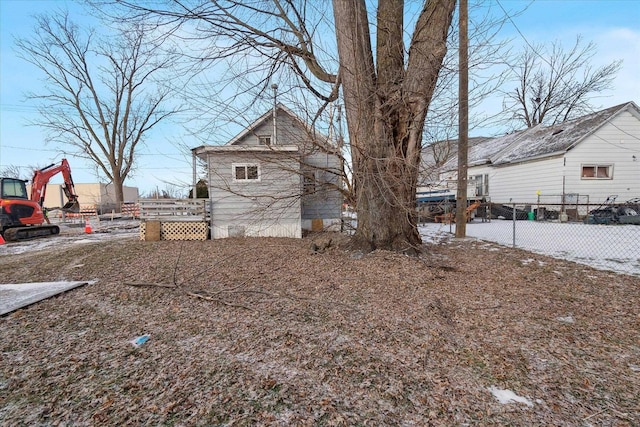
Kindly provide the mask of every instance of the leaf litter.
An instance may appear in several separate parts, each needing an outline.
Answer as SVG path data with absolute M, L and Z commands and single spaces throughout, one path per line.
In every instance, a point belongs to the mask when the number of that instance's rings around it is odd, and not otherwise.
M 94 283 L 1 317 L 0 418 L 4 424 L 55 425 L 131 424 L 206 425 L 593 425 L 630 426 L 640 424 L 640 279 L 475 240 L 429 244 L 419 259 L 384 251 L 355 255 L 343 247 L 343 236 L 311 235 L 304 239 L 247 238 L 197 242 L 143 242 L 130 238 L 0 257 L 0 271 L 6 283 L 64 280 L 98 280 Z M 497 401 L 491 389 L 521 397 L 533 405 Z M 131 346 L 132 338 L 148 335 L 154 337 L 138 347 Z

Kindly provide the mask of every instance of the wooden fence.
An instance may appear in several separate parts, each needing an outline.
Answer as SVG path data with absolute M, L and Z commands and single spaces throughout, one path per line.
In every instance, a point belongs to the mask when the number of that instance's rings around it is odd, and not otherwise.
M 177 221 L 207 221 L 207 211 L 206 209 L 207 199 L 141 199 L 139 202 L 139 219 L 146 220 Z
M 204 199 L 141 199 L 136 203 L 122 203 L 120 213 L 115 215 L 119 217 L 130 217 L 135 219 L 148 220 L 175 221 L 208 221 L 209 216 L 206 209 L 208 200 Z M 108 216 L 109 212 L 100 212 L 100 209 L 95 205 L 81 205 L 79 213 L 65 212 L 64 216 L 69 219 L 83 218 L 101 215 Z M 50 218 L 61 218 L 63 214 L 61 210 L 54 210 L 49 213 Z

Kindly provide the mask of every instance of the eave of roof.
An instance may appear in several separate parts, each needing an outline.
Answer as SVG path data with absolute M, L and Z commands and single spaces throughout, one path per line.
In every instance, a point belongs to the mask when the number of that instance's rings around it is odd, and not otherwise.
M 490 139 L 470 148 L 468 163 L 469 167 L 490 164 L 495 166 L 534 161 L 564 154 L 624 111 L 629 111 L 640 119 L 640 110 L 634 102 L 627 102 L 584 116 L 565 122 L 551 126 L 539 125 L 496 138 Z M 442 167 L 443 171 L 457 170 L 457 156 L 452 156 Z
M 537 126 L 524 131 L 523 136 L 491 159 L 492 164 L 496 165 L 519 163 L 549 157 L 553 157 L 565 153 L 590 136 L 622 112 L 629 109 L 638 111 L 638 107 L 631 101 L 565 122 L 550 126 Z
M 192 153 L 197 156 L 200 156 L 211 153 L 274 153 L 290 153 L 299 151 L 299 147 L 294 145 L 273 145 L 269 146 L 261 145 L 229 145 L 213 146 L 205 145 L 192 149 Z

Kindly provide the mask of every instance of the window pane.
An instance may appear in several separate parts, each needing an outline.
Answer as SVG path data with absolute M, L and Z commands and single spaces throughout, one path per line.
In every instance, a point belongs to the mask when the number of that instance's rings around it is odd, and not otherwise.
M 600 166 L 598 167 L 597 168 L 597 177 L 600 178 L 609 178 L 609 168 L 605 166 Z
M 235 178 L 238 180 L 242 180 L 247 179 L 246 176 L 246 167 L 244 166 L 236 166 L 235 169 Z
M 595 167 L 593 166 L 583 166 L 582 171 L 582 177 L 595 177 Z
M 270 145 L 271 143 L 271 137 L 269 136 L 259 136 L 259 144 L 262 145 Z
M 22 181 L 15 180 L 11 179 L 7 179 L 3 182 L 2 195 L 5 197 L 14 197 L 27 198 L 27 195 L 25 191 L 25 187 Z
M 257 180 L 258 178 L 258 167 L 256 166 L 247 166 L 247 179 L 253 180 Z

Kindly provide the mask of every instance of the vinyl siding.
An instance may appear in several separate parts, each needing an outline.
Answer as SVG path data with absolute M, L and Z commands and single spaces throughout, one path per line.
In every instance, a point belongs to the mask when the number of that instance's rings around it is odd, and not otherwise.
M 312 194 L 302 196 L 302 219 L 310 220 L 313 219 L 324 219 L 339 220 L 341 217 L 342 206 L 343 200 L 342 195 L 338 190 L 341 180 L 340 176 L 341 170 L 339 159 L 335 156 L 320 152 L 318 152 L 305 157 L 302 167 L 315 174 L 316 179 L 315 192 Z
M 322 219 L 323 223 L 339 222 L 341 217 L 342 197 L 338 190 L 340 183 L 341 163 L 337 156 L 321 152 L 312 141 L 314 135 L 310 135 L 306 126 L 284 111 L 278 108 L 277 123 L 277 134 L 274 140 L 273 117 L 267 114 L 249 131 L 233 140 L 230 146 L 248 147 L 250 151 L 213 149 L 206 156 L 209 172 L 210 197 L 212 202 L 212 238 L 227 237 L 234 233 L 253 236 L 301 237 L 302 229 L 313 220 Z M 260 164 L 260 182 L 238 182 L 233 180 L 232 164 Z M 303 168 L 313 170 L 316 178 L 316 193 L 303 196 Z M 258 146 L 260 136 L 270 136 L 273 152 L 263 145 L 263 151 L 249 148 Z M 277 151 L 276 147 L 283 149 L 292 146 L 298 147 L 298 151 Z M 322 144 L 325 137 L 318 134 Z
M 309 145 L 309 137 L 302 125 L 287 114 L 284 114 L 279 111 L 277 118 L 277 131 L 275 144 L 273 140 L 274 133 L 272 117 L 258 125 L 256 128 L 249 132 L 242 138 L 235 142 L 234 145 L 259 145 L 259 137 L 264 135 L 272 138 L 273 145 L 298 145 L 303 152 L 305 145 Z
M 627 112 L 623 112 L 610 123 L 606 124 L 595 133 L 584 140 L 566 154 L 566 192 L 589 195 L 589 202 L 603 202 L 609 195 L 617 195 L 618 202 L 640 197 L 640 120 Z M 612 179 L 581 179 L 581 171 L 584 164 L 592 164 L 598 165 L 613 164 Z M 636 160 L 632 159 L 635 154 Z
M 600 203 L 611 195 L 618 195 L 618 202 L 640 197 L 640 120 L 629 112 L 624 111 L 562 155 L 517 163 L 492 166 L 469 167 L 468 176 L 489 173 L 489 191 L 492 202 L 499 203 L 506 203 L 510 201 L 521 203 L 532 203 L 537 201 L 537 191 L 543 196 L 551 196 L 571 193 L 589 197 L 589 203 Z M 613 179 L 581 179 L 582 166 L 586 164 L 593 165 L 613 165 Z
M 561 156 L 554 158 L 536 161 L 525 162 L 519 164 L 492 168 L 488 171 L 489 175 L 489 192 L 492 203 L 507 203 L 511 201 L 521 203 L 532 203 L 537 201 L 537 192 L 546 195 L 552 195 L 562 194 L 562 185 L 563 161 Z
M 244 228 L 244 236 L 301 237 L 300 214 L 300 188 L 299 163 L 294 153 L 219 153 L 209 156 L 210 182 L 210 198 L 212 202 L 212 238 L 229 237 L 229 233 L 238 232 Z M 233 179 L 232 164 L 255 164 L 259 165 L 260 181 L 237 181 Z

